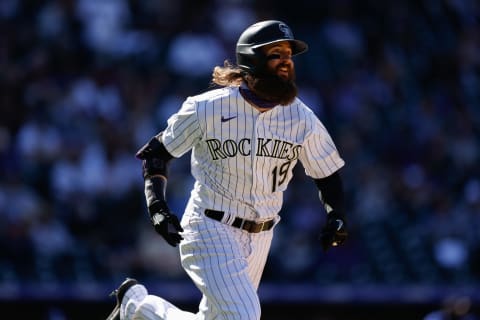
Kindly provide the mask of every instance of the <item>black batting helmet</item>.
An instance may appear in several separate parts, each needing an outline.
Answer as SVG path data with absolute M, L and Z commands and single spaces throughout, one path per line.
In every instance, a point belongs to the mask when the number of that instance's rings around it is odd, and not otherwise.
M 292 55 L 296 55 L 304 52 L 308 49 L 308 45 L 302 41 L 294 39 L 293 33 L 288 25 L 282 21 L 274 20 L 267 20 L 265 21 L 258 22 L 248 27 L 240 36 L 236 45 L 236 57 L 238 67 L 250 73 L 255 73 L 255 67 L 265 64 L 265 56 L 259 48 L 263 46 L 278 42 L 285 41 L 290 42 L 292 49 Z

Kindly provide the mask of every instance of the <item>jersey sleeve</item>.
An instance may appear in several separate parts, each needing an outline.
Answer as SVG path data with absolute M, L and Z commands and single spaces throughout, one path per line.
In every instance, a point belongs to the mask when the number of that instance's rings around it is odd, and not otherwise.
M 345 162 L 340 156 L 338 151 L 330 135 L 318 118 L 315 118 L 313 122 L 313 128 L 311 133 L 307 136 L 300 154 L 299 159 L 304 167 L 307 175 L 315 179 L 323 178 L 328 176 L 335 172 L 339 169 L 344 166 Z
M 162 142 L 169 153 L 176 158 L 180 157 L 192 149 L 192 148 L 200 139 L 202 134 L 198 120 L 196 109 L 196 104 L 194 100 L 189 97 L 183 104 L 179 111 L 171 116 L 167 121 L 167 126 L 162 135 Z

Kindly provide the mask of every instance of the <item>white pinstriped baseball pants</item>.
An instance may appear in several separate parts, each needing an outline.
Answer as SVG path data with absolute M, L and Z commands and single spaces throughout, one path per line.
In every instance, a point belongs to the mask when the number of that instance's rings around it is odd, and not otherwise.
M 195 314 L 181 310 L 169 302 L 160 297 L 149 294 L 143 285 L 137 285 L 128 290 L 122 302 L 121 311 L 121 319 L 141 320 L 259 320 L 261 312 L 260 303 L 257 291 L 272 241 L 273 229 L 258 233 L 248 233 L 209 218 L 204 216 L 202 209 L 189 206 L 182 220 L 182 225 L 185 231 L 183 235 L 185 239 L 181 242 L 180 251 L 182 266 L 195 284 L 203 294 L 198 313 Z

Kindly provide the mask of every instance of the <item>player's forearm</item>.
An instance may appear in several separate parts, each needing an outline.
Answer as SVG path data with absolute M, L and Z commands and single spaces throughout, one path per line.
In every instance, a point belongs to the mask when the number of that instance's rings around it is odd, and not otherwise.
M 159 175 L 155 175 L 157 176 L 149 177 L 145 178 L 145 196 L 148 207 L 151 207 L 155 202 L 160 201 L 166 201 L 166 192 L 167 180 L 165 176 Z
M 320 192 L 320 199 L 324 206 L 327 213 L 334 211 L 338 214 L 342 216 L 345 214 L 345 200 L 343 185 L 340 175 L 338 171 L 325 178 L 319 179 L 314 179 L 315 182 Z

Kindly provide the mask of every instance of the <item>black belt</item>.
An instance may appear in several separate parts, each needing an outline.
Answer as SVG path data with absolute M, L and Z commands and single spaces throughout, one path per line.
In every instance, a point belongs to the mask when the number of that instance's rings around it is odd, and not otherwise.
M 234 227 L 244 230 L 250 233 L 257 233 L 263 231 L 269 230 L 273 227 L 274 223 L 274 219 L 273 219 L 258 223 L 257 222 L 236 217 L 231 225 Z M 223 211 L 219 211 L 207 209 L 205 211 L 205 215 L 208 217 L 221 222 L 225 213 Z

